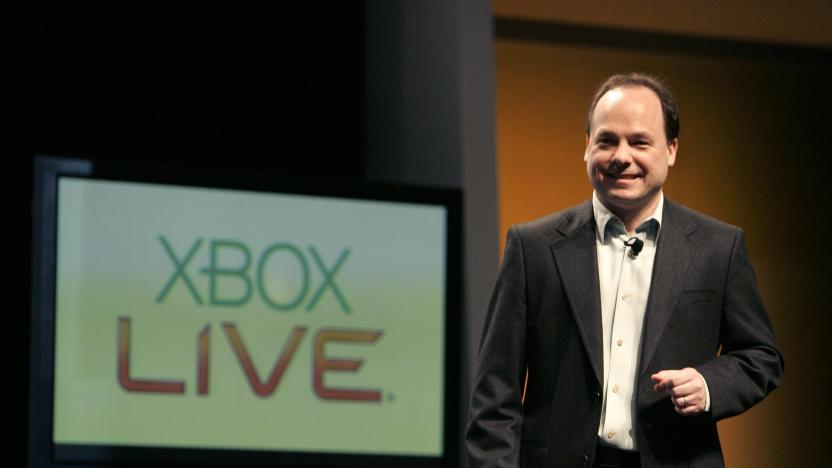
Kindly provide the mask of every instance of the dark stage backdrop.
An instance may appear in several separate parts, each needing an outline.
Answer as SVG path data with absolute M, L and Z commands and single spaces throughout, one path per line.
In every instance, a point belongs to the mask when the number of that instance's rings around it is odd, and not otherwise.
M 6 187 L 10 192 L 6 226 L 12 230 L 10 248 L 15 274 L 6 292 L 10 304 L 4 329 L 8 392 L 12 441 L 2 458 L 14 466 L 25 465 L 31 230 L 31 175 L 33 154 L 66 155 L 102 160 L 153 161 L 234 169 L 260 169 L 320 179 L 362 179 L 364 168 L 364 2 L 230 2 L 219 4 L 199 2 L 107 2 L 56 4 L 34 3 L 13 8 L 7 17 L 13 39 L 12 64 L 5 72 L 16 79 L 8 97 L 11 135 L 4 146 Z

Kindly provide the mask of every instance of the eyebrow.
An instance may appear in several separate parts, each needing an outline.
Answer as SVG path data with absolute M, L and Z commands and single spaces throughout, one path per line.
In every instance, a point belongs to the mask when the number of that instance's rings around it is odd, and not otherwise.
M 601 130 L 596 134 L 595 139 L 600 139 L 610 137 L 616 137 L 617 139 L 617 135 L 613 132 L 609 130 Z
M 643 131 L 639 131 L 625 136 L 629 139 L 643 139 L 652 140 L 654 139 L 651 133 Z M 617 134 L 611 130 L 600 129 L 594 139 L 599 140 L 603 138 L 612 137 L 618 138 Z
M 637 132 L 628 136 L 632 139 L 644 139 L 652 141 L 653 139 L 652 135 L 650 133 L 646 132 Z

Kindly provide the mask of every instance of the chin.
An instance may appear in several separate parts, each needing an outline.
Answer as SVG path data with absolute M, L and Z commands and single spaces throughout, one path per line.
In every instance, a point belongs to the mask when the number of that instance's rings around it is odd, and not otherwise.
M 632 191 L 614 190 L 610 190 L 605 193 L 605 197 L 609 199 L 609 200 L 625 202 L 635 202 L 642 199 L 646 198 L 645 194 Z
M 648 198 L 644 194 L 608 192 L 601 197 L 602 200 L 607 200 L 607 203 L 613 206 L 624 208 L 630 208 L 639 206 L 645 203 Z

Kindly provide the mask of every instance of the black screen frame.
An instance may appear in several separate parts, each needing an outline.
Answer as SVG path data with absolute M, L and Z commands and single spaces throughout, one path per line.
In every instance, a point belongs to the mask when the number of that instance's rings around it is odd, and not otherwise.
M 229 466 L 380 467 L 384 466 L 449 467 L 457 465 L 459 455 L 460 393 L 462 361 L 462 193 L 453 189 L 398 186 L 339 180 L 313 180 L 272 173 L 167 164 L 94 161 L 69 157 L 36 156 L 34 160 L 33 196 L 32 285 L 29 397 L 28 465 L 37 467 L 128 466 L 152 464 L 156 466 Z M 358 200 L 390 201 L 441 206 L 446 209 L 445 340 L 443 431 L 442 457 L 436 457 L 282 451 L 59 444 L 53 444 L 55 317 L 58 181 L 63 176 L 105 180 L 289 194 L 319 196 Z

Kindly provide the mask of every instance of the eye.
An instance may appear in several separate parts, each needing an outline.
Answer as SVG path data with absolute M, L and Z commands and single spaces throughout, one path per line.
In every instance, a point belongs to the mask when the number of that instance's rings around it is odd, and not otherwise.
M 596 145 L 600 147 L 601 148 L 607 148 L 613 146 L 615 146 L 616 142 L 613 138 L 607 137 L 601 137 L 596 141 Z

